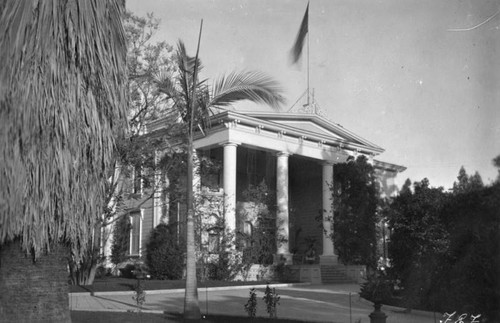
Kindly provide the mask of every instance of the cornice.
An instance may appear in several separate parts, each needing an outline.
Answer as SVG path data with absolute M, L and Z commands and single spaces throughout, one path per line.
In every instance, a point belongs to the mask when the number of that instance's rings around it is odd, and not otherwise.
M 338 125 L 331 122 L 322 117 L 313 115 L 309 116 L 302 114 L 256 113 L 247 113 L 231 111 L 225 111 L 215 115 L 211 119 L 212 129 L 215 130 L 221 126 L 230 127 L 240 124 L 268 130 L 294 137 L 306 139 L 312 141 L 316 141 L 319 143 L 326 144 L 353 151 L 370 155 L 377 155 L 383 152 L 383 148 L 373 144 Z M 345 139 L 332 138 L 331 136 L 320 134 L 275 122 L 262 119 L 258 117 L 270 117 L 285 120 L 297 120 L 310 121 L 342 136 L 348 137 L 361 143 L 355 143 Z
M 373 160 L 373 166 L 378 169 L 395 172 L 399 173 L 404 171 L 408 168 L 407 167 L 399 165 L 381 161 L 377 160 Z

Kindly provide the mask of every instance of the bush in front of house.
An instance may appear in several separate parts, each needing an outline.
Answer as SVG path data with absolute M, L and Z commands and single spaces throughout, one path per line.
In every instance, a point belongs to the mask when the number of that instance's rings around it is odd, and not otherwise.
M 217 256 L 217 260 L 214 261 L 205 265 L 206 267 L 206 278 L 210 280 L 229 281 L 234 280 L 237 276 L 242 270 L 243 266 L 240 255 L 225 251 L 221 250 Z
M 149 273 L 153 279 L 167 280 L 165 279 L 173 280 L 182 278 L 184 259 L 183 250 L 176 240 L 173 228 L 165 224 L 161 224 L 152 230 L 149 240 L 146 246 L 146 264 L 149 269 Z
M 149 269 L 144 263 L 141 259 L 137 259 L 133 260 L 130 259 L 125 262 L 119 265 L 120 277 L 124 278 L 139 279 L 150 279 Z
M 366 281 L 361 285 L 360 296 L 367 300 L 371 301 L 375 304 L 387 304 L 393 296 L 394 283 L 387 277 L 386 272 L 378 271 L 368 276 Z
M 113 232 L 113 240 L 111 256 L 111 260 L 113 264 L 118 265 L 123 262 L 127 260 L 128 256 L 129 243 L 131 226 L 129 216 L 124 215 L 119 218 L 114 227 Z

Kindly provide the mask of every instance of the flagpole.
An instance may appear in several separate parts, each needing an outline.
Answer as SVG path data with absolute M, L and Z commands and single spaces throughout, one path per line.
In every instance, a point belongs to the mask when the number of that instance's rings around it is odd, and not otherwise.
M 310 102 L 310 74 L 309 76 L 310 70 L 310 65 L 309 60 L 310 48 L 309 44 L 310 34 L 309 26 L 308 28 L 307 37 L 307 104 L 309 108 Z M 309 23 L 309 18 L 308 20 L 308 25 Z M 308 5 L 309 7 L 309 2 Z

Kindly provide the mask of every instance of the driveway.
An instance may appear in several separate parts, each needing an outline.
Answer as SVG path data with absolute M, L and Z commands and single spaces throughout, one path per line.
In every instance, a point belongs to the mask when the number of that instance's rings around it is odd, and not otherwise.
M 374 310 L 371 303 L 358 296 L 359 286 L 351 284 L 343 285 L 308 285 L 302 284 L 290 285 L 283 284 L 275 286 L 277 294 L 280 295 L 280 303 L 277 309 L 278 317 L 301 320 L 309 322 L 364 323 L 370 322 L 369 314 Z M 247 316 L 244 307 L 248 299 L 250 287 L 234 287 L 198 289 L 201 314 L 221 314 L 241 316 Z M 131 292 L 122 292 L 120 293 L 97 293 L 93 296 L 86 294 L 70 294 L 70 306 L 72 310 L 105 311 L 132 311 L 137 310 Z M 167 291 L 152 291 L 146 292 L 146 302 L 143 306 L 143 310 L 147 312 L 160 313 L 164 312 L 177 314 L 183 312 L 184 290 L 169 290 Z M 399 308 L 385 306 L 381 309 L 388 315 L 386 323 L 439 323 L 440 313 L 417 311 L 406 314 Z M 257 286 L 257 316 L 267 317 L 263 299 L 265 286 Z

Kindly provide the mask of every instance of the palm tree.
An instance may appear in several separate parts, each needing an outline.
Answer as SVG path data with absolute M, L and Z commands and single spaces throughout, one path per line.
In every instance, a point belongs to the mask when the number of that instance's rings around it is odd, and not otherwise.
M 206 81 L 199 81 L 197 76 L 202 64 L 197 57 L 188 56 L 183 42 L 179 40 L 175 58 L 180 72 L 176 75 L 157 75 L 158 89 L 169 97 L 173 102 L 174 107 L 179 111 L 187 128 L 187 217 L 186 225 L 187 229 L 186 240 L 187 249 L 186 270 L 186 284 L 184 310 L 184 319 L 199 319 L 201 315 L 198 300 L 196 274 L 194 219 L 193 198 L 193 135 L 196 126 L 203 130 L 213 108 L 224 108 L 238 101 L 249 100 L 258 103 L 265 103 L 277 111 L 284 102 L 281 89 L 277 82 L 260 72 L 233 72 L 216 80 L 210 91 Z
M 109 169 L 115 134 L 125 120 L 126 94 L 126 46 L 121 19 L 124 5 L 122 0 L 70 0 L 36 1 L 23 0 L 19 1 L 2 1 L 0 5 L 0 56 L 4 60 L 0 67 L 0 184 L 0 308 L 0 322 L 66 322 L 71 321 L 68 305 L 66 259 L 69 255 L 68 250 L 77 258 L 84 253 L 96 219 L 103 209 L 104 176 Z

